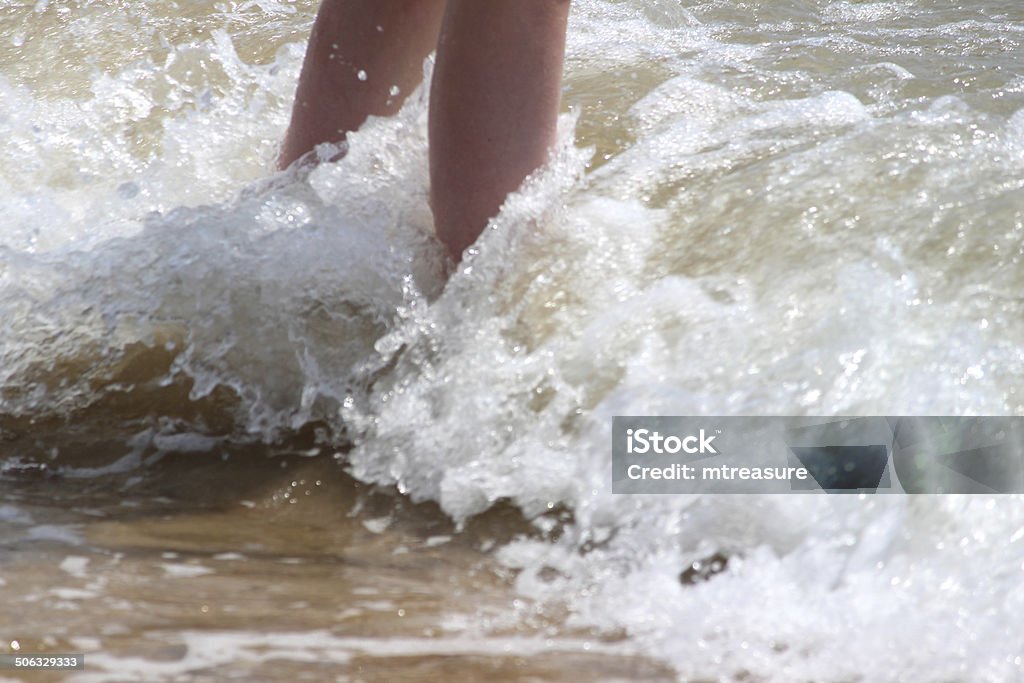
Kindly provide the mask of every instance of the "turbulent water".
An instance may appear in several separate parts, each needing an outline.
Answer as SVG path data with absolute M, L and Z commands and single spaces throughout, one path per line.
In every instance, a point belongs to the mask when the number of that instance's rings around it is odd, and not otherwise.
M 453 657 L 452 668 L 401 669 L 402 674 L 471 679 L 507 671 L 480 661 L 535 658 L 536 677 L 778 681 L 1011 681 L 1024 677 L 1024 509 L 1017 497 L 614 496 L 609 492 L 612 415 L 1024 414 L 1024 74 L 1024 11 L 1018 2 L 575 0 L 569 35 L 561 138 L 552 163 L 527 180 L 449 278 L 427 206 L 426 95 L 418 90 L 396 118 L 368 121 L 340 160 L 275 175 L 272 162 L 285 127 L 313 8 L 309 2 L 0 2 L 0 522 L 0 638 L 94 653 L 97 668 L 80 677 L 216 675 L 262 659 L 350 668 L 354 658 Z M 211 626 L 182 606 L 196 589 L 242 608 L 259 575 L 296 599 L 259 602 Z M 389 584 L 430 615 L 414 629 L 377 616 L 405 609 L 378 596 Z M 325 568 L 342 535 L 356 569 L 342 577 Z M 238 481 L 282 468 L 315 473 L 253 484 Z M 188 520 L 210 509 L 230 509 L 204 534 Z M 402 580 L 393 578 L 396 547 L 413 550 Z M 706 581 L 692 565 L 710 558 L 728 561 Z M 366 485 L 377 485 L 376 512 L 365 512 Z M 345 609 L 355 609 L 358 629 L 343 629 Z M 144 591 L 174 584 L 162 601 Z

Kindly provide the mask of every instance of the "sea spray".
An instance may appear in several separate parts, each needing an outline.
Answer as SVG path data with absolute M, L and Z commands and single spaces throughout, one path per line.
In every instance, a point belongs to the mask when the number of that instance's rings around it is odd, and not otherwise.
M 395 487 L 413 500 L 434 501 L 460 525 L 492 506 L 511 501 L 540 531 L 496 550 L 523 598 L 511 624 L 567 613 L 561 628 L 595 630 L 669 662 L 683 679 L 834 680 L 1013 680 L 1021 671 L 1020 500 L 1005 498 L 615 496 L 610 493 L 610 418 L 624 414 L 1016 414 L 1022 412 L 1022 170 L 1024 89 L 1016 72 L 1023 16 L 1003 2 L 953 8 L 930 2 L 756 4 L 576 1 L 569 41 L 564 101 L 570 109 L 553 160 L 512 197 L 464 261 L 453 269 L 434 240 L 428 202 L 425 89 L 415 93 L 397 118 L 370 120 L 339 159 L 275 175 L 272 161 L 286 122 L 310 12 L 271 2 L 182 18 L 163 5 L 138 5 L 123 18 L 98 2 L 76 31 L 139 38 L 87 43 L 95 66 L 62 74 L 40 68 L 42 40 L 68 19 L 52 4 L 28 21 L 19 51 L 33 68 L 6 53 L 0 92 L 0 292 L 0 428 L 32 436 L 49 417 L 120 439 L 121 451 L 92 456 L 135 468 L 163 451 L 259 440 L 281 442 L 306 429 L 361 480 Z M 109 474 L 65 448 L 51 464 L 67 473 Z M 48 444 L 19 437 L 19 457 L 51 462 Z M 679 580 L 707 558 L 725 558 L 707 580 Z

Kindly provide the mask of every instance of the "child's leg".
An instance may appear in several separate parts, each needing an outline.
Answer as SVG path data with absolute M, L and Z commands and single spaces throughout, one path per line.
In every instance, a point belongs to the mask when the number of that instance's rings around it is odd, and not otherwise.
M 356 130 L 369 115 L 388 115 L 397 111 L 404 99 L 421 81 L 423 61 L 435 48 L 445 0 L 323 0 L 314 23 L 294 102 L 291 122 L 277 163 L 282 169 L 323 141 L 342 141 L 346 132 Z M 392 87 L 398 87 L 398 95 L 392 95 Z
M 430 103 L 430 135 L 432 204 L 438 235 L 456 259 L 474 242 L 490 218 L 495 215 L 509 192 L 515 191 L 527 175 L 545 162 L 556 131 L 569 0 L 449 0 L 442 26 Z

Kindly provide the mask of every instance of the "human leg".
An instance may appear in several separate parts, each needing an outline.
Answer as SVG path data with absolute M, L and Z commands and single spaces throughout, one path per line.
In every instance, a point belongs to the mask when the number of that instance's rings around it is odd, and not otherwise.
M 441 30 L 430 101 L 431 201 L 438 235 L 456 260 L 479 235 L 489 219 L 495 215 L 508 194 L 518 188 L 527 175 L 546 162 L 556 131 L 569 0 L 449 0 Z
M 313 26 L 294 102 L 291 121 L 278 161 L 279 168 L 284 168 L 322 142 L 342 140 L 347 132 L 356 130 L 369 115 L 391 115 L 399 109 L 404 99 L 421 81 L 423 60 L 435 49 L 445 0 L 323 0 Z

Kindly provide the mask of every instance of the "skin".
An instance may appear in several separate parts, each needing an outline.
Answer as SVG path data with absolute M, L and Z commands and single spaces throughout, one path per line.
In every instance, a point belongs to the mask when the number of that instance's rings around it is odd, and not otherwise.
M 471 245 L 511 192 L 518 188 L 527 175 L 546 162 L 556 133 L 569 0 L 324 0 L 318 12 L 301 74 L 290 125 L 278 163 L 283 169 L 321 143 L 341 141 L 347 132 L 356 130 L 369 115 L 392 115 L 421 80 L 423 59 L 437 47 L 437 57 L 431 89 L 429 125 L 431 200 L 437 234 L 455 260 Z
M 386 116 L 397 112 L 405 98 L 421 82 L 424 59 L 435 49 L 444 11 L 444 0 L 323 0 L 313 26 L 294 101 L 291 122 L 283 143 L 278 162 L 279 168 L 286 168 L 320 143 L 342 141 L 347 132 L 357 130 L 369 115 Z M 392 95 L 392 86 L 398 86 L 398 95 Z M 366 81 L 359 78 L 360 70 L 366 73 Z

